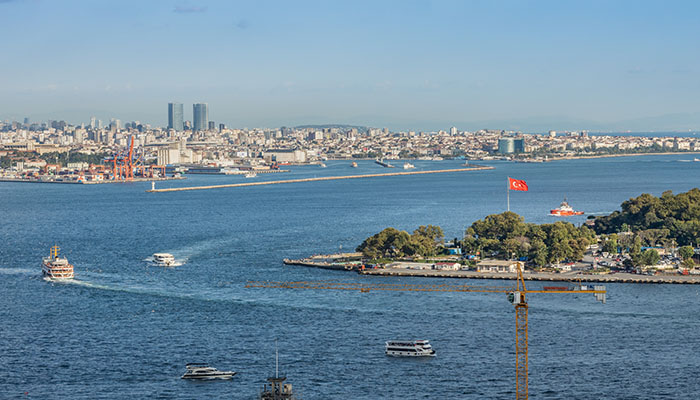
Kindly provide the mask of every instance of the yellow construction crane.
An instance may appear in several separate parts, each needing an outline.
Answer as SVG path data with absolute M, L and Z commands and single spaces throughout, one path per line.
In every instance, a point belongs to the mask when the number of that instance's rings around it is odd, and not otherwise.
M 527 295 L 531 293 L 579 294 L 586 293 L 594 294 L 596 300 L 606 303 L 606 291 L 605 286 L 584 286 L 579 281 L 578 285 L 568 286 L 546 286 L 541 290 L 527 290 L 523 276 L 522 265 L 518 264 L 516 286 L 492 286 L 440 284 L 431 285 L 417 284 L 368 284 L 352 282 L 308 281 L 285 282 L 265 281 L 249 281 L 245 287 L 250 288 L 318 289 L 359 291 L 365 293 L 373 291 L 405 291 L 428 292 L 468 292 L 491 293 L 506 293 L 510 302 L 515 306 L 516 315 L 516 400 L 524 400 L 529 398 L 528 387 L 528 304 L 526 300 Z

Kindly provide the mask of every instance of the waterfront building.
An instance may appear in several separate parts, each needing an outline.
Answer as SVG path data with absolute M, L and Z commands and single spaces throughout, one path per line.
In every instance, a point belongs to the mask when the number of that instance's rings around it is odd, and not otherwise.
M 525 149 L 525 144 L 523 138 L 518 138 L 507 137 L 503 138 L 498 138 L 498 153 L 503 154 L 522 153 Z
M 193 106 L 193 131 L 204 131 L 208 129 L 208 119 L 209 121 L 208 104 L 206 103 L 194 103 Z
M 515 152 L 514 138 L 499 138 L 498 141 L 498 153 L 503 154 L 510 154 Z
M 183 103 L 168 103 L 168 129 L 173 129 L 179 132 L 184 130 L 184 120 Z

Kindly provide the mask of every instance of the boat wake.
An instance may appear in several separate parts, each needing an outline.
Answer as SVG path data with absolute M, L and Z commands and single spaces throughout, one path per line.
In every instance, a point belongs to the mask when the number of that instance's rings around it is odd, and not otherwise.
M 33 275 L 37 274 L 37 270 L 35 269 L 31 269 L 11 268 L 0 268 L 0 274 L 11 275 Z M 39 273 L 41 272 L 40 270 Z
M 166 267 L 168 268 L 177 267 L 186 264 L 187 260 L 187 258 L 183 258 L 185 259 L 175 259 L 175 261 L 171 264 Z M 151 256 L 143 259 L 143 261 L 150 263 L 153 266 L 163 267 L 163 266 L 155 262 L 154 258 L 155 257 Z
M 241 239 L 238 237 L 232 236 L 232 237 L 209 239 L 197 242 L 191 245 L 176 249 L 169 249 L 163 250 L 163 252 L 172 254 L 175 258 L 177 263 L 186 264 L 189 260 L 189 259 L 200 254 L 210 253 L 213 249 L 230 247 L 232 243 Z M 153 257 L 151 256 L 143 260 L 146 261 L 152 261 Z

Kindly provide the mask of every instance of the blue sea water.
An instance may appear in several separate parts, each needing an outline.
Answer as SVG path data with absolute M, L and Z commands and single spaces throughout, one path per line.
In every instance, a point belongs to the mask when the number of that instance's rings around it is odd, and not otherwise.
M 274 340 L 279 342 L 281 370 L 304 399 L 424 399 L 447 398 L 499 399 L 515 397 L 514 312 L 504 295 L 475 293 L 367 293 L 244 288 L 247 280 L 324 280 L 369 282 L 458 283 L 450 280 L 363 277 L 350 273 L 283 266 L 281 259 L 352 249 L 366 237 L 388 226 L 411 230 L 422 224 L 440 224 L 449 238 L 458 236 L 476 219 L 506 210 L 506 177 L 526 179 L 530 192 L 510 192 L 511 209 L 534 223 L 554 222 L 547 213 L 566 196 L 573 207 L 591 213 L 610 213 L 623 201 L 645 192 L 658 195 L 666 189 L 681 193 L 699 185 L 700 165 L 689 156 L 644 156 L 527 164 L 491 162 L 495 169 L 486 171 L 316 182 L 171 193 L 145 193 L 151 184 L 73 185 L 0 183 L 0 363 L 5 371 L 0 382 L 0 398 L 75 399 L 159 398 L 166 399 L 254 399 L 265 378 L 274 373 Z M 591 295 L 530 295 L 530 396 L 539 399 L 696 399 L 699 392 L 700 286 L 611 284 L 607 304 L 597 303 Z M 256 180 L 388 172 L 369 160 L 352 169 L 347 161 L 329 161 L 325 170 L 316 166 L 292 167 L 290 174 L 260 175 Z M 55 243 L 75 266 L 75 283 L 47 283 L 40 278 L 40 260 Z M 433 360 L 390 359 L 383 354 L 386 339 L 430 339 L 439 354 Z M 210 362 L 214 367 L 239 371 L 232 381 L 192 382 L 179 379 L 188 362 Z M 250 181 L 238 176 L 189 176 L 186 181 L 158 183 L 158 187 L 220 184 Z M 166 269 L 151 266 L 145 260 L 155 252 L 172 252 L 184 265 Z M 415 161 L 417 170 L 456 168 L 460 161 Z M 586 216 L 569 219 L 581 224 Z

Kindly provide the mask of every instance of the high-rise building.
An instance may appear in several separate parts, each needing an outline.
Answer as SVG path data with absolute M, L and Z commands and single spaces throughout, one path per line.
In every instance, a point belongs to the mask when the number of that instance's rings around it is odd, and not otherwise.
M 215 130 L 216 126 L 215 121 L 208 121 L 208 129 L 211 130 Z
M 168 103 L 168 129 L 173 129 L 176 131 L 184 131 L 184 125 L 183 123 L 184 119 L 183 104 L 181 103 Z
M 208 129 L 208 122 L 209 118 L 208 109 L 208 103 L 195 103 L 193 106 L 193 131 L 204 131 Z

